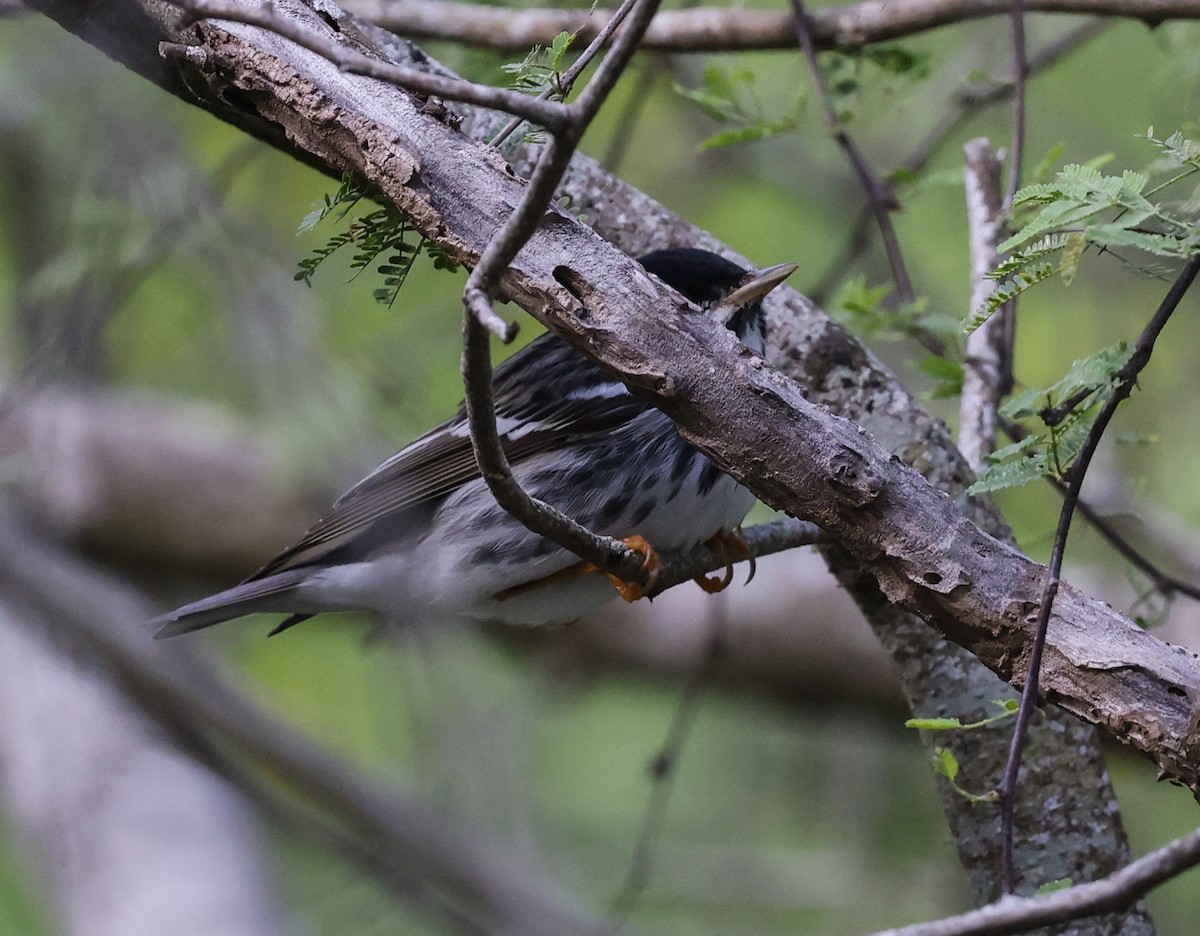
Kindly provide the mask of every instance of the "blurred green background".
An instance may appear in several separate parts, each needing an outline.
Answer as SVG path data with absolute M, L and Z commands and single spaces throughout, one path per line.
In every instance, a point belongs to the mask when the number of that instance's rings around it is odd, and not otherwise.
M 337 184 L 139 80 L 35 14 L 0 20 L 0 361 L 6 383 L 84 383 L 206 401 L 243 421 L 278 448 L 280 478 L 333 494 L 458 403 L 460 279 L 420 263 L 391 309 L 372 301 L 373 274 L 352 279 L 346 257 L 332 260 L 310 289 L 291 281 L 298 261 L 337 229 L 296 237 L 298 221 Z M 270 643 L 257 620 L 200 638 L 227 654 L 258 699 L 340 754 L 474 823 L 513 850 L 527 850 L 568 889 L 602 911 L 622 887 L 651 788 L 647 766 L 666 736 L 680 697 L 682 680 L 609 667 L 560 671 L 523 645 L 466 632 L 363 644 L 364 626 L 336 619 L 313 621 Z M 742 685 L 709 688 L 681 758 L 652 877 L 630 919 L 644 932 L 843 934 L 910 922 L 966 908 L 968 901 L 923 754 L 898 704 Z M 753 145 L 702 151 L 699 144 L 720 128 L 671 87 L 699 87 L 709 56 L 663 59 L 618 170 L 622 176 L 761 264 L 799 260 L 794 286 L 806 291 L 836 258 L 862 201 L 855 181 L 810 101 L 796 132 Z M 1197 25 L 1119 23 L 1030 84 L 1027 168 L 1061 142 L 1063 163 L 1114 153 L 1113 167 L 1142 168 L 1155 154 L 1136 134 L 1194 129 L 1200 85 Z M 1197 321 L 1191 296 L 1173 320 L 1139 389 L 1110 432 L 1153 436 L 1155 444 L 1107 447 L 1094 485 L 1128 490 L 1133 509 L 1170 519 L 1181 537 L 1195 537 L 1200 514 L 1194 479 Z M 868 70 L 850 129 L 881 173 L 901 164 L 965 81 L 1008 74 L 1009 24 L 992 18 L 904 41 L 929 56 L 929 77 L 889 81 Z M 1076 284 L 1039 287 L 1021 303 L 1017 374 L 1030 385 L 1052 381 L 1076 358 L 1138 331 L 1166 289 L 1122 264 L 1089 256 Z M 940 313 L 965 315 L 969 290 L 960 144 L 982 134 L 1001 146 L 1010 136 L 1010 111 L 1001 106 L 978 114 L 944 142 L 920 183 L 904 188 L 896 221 L 917 291 Z M 314 934 L 428 932 L 428 924 L 330 856 L 277 836 L 278 883 L 294 911 Z M 1151 765 L 1114 746 L 1110 762 L 1136 854 L 1194 827 L 1195 805 L 1184 791 L 1155 783 Z M 54 934 L 28 845 L 0 828 L 0 933 Z M 751 68 L 765 114 L 783 113 L 809 79 L 795 52 L 720 56 L 722 66 Z M 1036 485 L 1001 498 L 1025 549 L 1043 559 L 1058 511 L 1056 495 Z M 1081 523 L 1069 550 L 1080 575 L 1116 584 L 1108 600 L 1129 604 L 1140 585 Z M 1192 934 L 1200 904 L 1192 878 L 1159 889 L 1149 900 L 1162 934 Z M 506 56 L 432 45 L 432 54 L 471 77 L 500 83 Z M 627 97 L 639 89 L 637 73 L 626 78 L 583 147 L 599 159 L 608 154 Z M 931 387 L 911 366 L 921 355 L 911 344 L 873 345 L 917 393 Z M 85 321 L 30 326 L 28 309 L 61 307 L 68 294 Z M 888 276 L 877 244 L 843 274 L 881 284 Z M 1029 17 L 1033 49 L 1077 25 L 1069 18 Z M 1193 609 L 1173 608 L 1171 639 L 1195 638 Z M 186 580 L 174 575 L 163 601 L 227 582 Z M 929 403 L 953 424 L 956 400 Z M 530 337 L 540 326 L 511 307 Z

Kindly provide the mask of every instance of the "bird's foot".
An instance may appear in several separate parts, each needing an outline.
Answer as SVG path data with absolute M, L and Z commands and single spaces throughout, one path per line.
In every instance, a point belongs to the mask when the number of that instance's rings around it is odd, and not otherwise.
M 643 567 L 648 573 L 646 585 L 627 581 L 614 574 L 607 573 L 591 562 L 579 562 L 539 579 L 502 590 L 494 595 L 495 600 L 504 601 L 537 588 L 570 580 L 583 575 L 604 574 L 624 600 L 631 603 L 651 592 L 656 585 L 661 559 L 648 541 L 638 534 L 621 540 L 628 548 L 644 556 Z
M 740 532 L 722 528 L 706 543 L 721 559 L 725 560 L 725 569 L 721 576 L 698 575 L 693 579 L 705 593 L 714 594 L 722 591 L 731 584 L 734 572 L 733 563 L 743 558 L 749 562 L 749 574 L 746 581 L 750 583 L 756 572 L 756 559 Z
M 622 540 L 630 550 L 642 554 L 644 558 L 642 566 L 647 572 L 647 580 L 644 585 L 627 581 L 611 573 L 604 574 L 616 589 L 621 598 L 630 603 L 638 600 L 653 591 L 656 584 L 661 563 L 661 559 L 648 541 L 640 535 L 633 535 Z

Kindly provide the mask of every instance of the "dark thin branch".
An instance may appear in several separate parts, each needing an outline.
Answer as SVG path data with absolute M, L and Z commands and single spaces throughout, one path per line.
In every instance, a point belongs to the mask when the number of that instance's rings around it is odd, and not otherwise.
M 1155 590 L 1166 596 L 1180 594 L 1200 601 L 1200 587 L 1168 573 L 1142 553 L 1108 518 L 1089 502 L 1080 498 L 1077 504 L 1077 510 L 1117 553 L 1151 580 Z M 1014 441 L 1020 441 L 1030 433 L 1023 426 L 1010 420 L 1001 420 L 1000 425 L 1006 435 Z M 1068 486 L 1057 479 L 1047 478 L 1063 497 L 1067 494 Z
M 1200 587 L 1185 581 L 1164 571 L 1140 552 L 1111 522 L 1088 503 L 1080 499 L 1076 508 L 1104 538 L 1116 552 L 1148 577 L 1157 591 L 1168 596 L 1180 594 L 1196 600 L 1200 600 Z M 1068 489 L 1062 482 L 1055 481 L 1055 488 L 1066 497 Z
M 1156 887 L 1200 863 L 1200 829 L 1148 854 L 1100 880 L 1077 885 L 1044 895 L 1027 898 L 1007 897 L 987 906 L 955 917 L 879 932 L 872 936 L 1005 936 L 1105 913 L 1120 911 L 1129 907 Z
M 1011 81 L 993 80 L 964 86 L 953 95 L 945 114 L 898 167 L 910 175 L 918 175 L 957 129 L 982 110 L 1009 100 L 1015 91 Z M 842 249 L 825 270 L 809 293 L 814 302 L 823 303 L 845 276 L 851 265 L 866 249 L 869 243 L 868 233 L 872 219 L 871 205 L 867 204 L 859 212 Z M 1098 18 L 1089 21 L 1055 39 L 1030 57 L 1027 72 L 1030 77 L 1051 67 L 1112 27 L 1112 21 Z
M 810 18 L 801 0 L 790 0 L 797 37 L 802 48 L 816 89 L 822 104 L 825 123 L 830 133 L 846 155 L 865 192 L 870 209 L 878 226 L 898 295 L 904 304 L 915 302 L 915 295 L 894 226 L 891 221 L 890 212 L 899 208 L 893 190 L 875 176 L 861 151 L 842 123 L 831 101 L 817 54 Z M 936 355 L 943 356 L 946 350 L 941 340 L 921 329 L 916 335 L 921 344 Z
M 1019 187 L 1026 135 L 1026 84 L 1029 71 L 1024 14 L 1024 0 L 1012 0 L 1013 68 L 1013 125 L 1008 180 L 1005 192 L 1004 209 L 1006 213 L 1011 211 L 1014 196 Z
M 1149 362 L 1157 338 L 1200 271 L 1200 255 L 1195 255 L 1187 262 L 1159 307 L 1140 335 L 1130 358 L 1118 373 L 1116 386 L 1102 407 L 1068 475 L 1069 486 L 1062 506 L 1029 654 L 1027 674 L 1005 771 L 998 789 L 1001 799 L 1003 850 L 1002 877 L 1005 893 L 1013 893 L 1015 886 L 1015 873 L 1013 865 L 1013 823 L 1016 788 L 1025 736 L 1037 701 L 1040 670 L 1050 616 L 1059 587 L 1062 564 L 1069 529 L 1088 467 L 1102 436 L 1118 407 L 1129 395 L 1141 372 Z
M 400 66 L 364 55 L 330 36 L 323 36 L 304 25 L 279 15 L 269 0 L 258 6 L 245 6 L 219 0 L 184 0 L 180 4 L 187 20 L 198 21 L 208 19 L 238 22 L 267 29 L 329 60 L 345 72 L 375 78 L 415 93 L 430 95 L 514 114 L 553 131 L 565 129 L 571 119 L 563 105 L 505 89 L 488 86 Z
M 1057 426 L 1069 415 L 1083 403 L 1095 394 L 1097 388 L 1089 387 L 1083 387 L 1056 405 L 1046 407 L 1037 414 L 1047 427 Z
M 660 0 L 640 0 L 619 38 L 575 103 L 567 106 L 571 116 L 570 125 L 554 135 L 544 149 L 519 205 L 488 243 L 464 290 L 464 348 L 461 367 L 472 443 L 483 478 L 499 504 L 532 531 L 555 542 L 607 572 L 642 585 L 650 583 L 643 556 L 616 539 L 595 534 L 554 507 L 527 494 L 516 481 L 502 447 L 496 424 L 488 337 L 481 323 L 494 316 L 491 301 L 503 274 L 519 250 L 539 224 L 582 135 L 628 63 Z

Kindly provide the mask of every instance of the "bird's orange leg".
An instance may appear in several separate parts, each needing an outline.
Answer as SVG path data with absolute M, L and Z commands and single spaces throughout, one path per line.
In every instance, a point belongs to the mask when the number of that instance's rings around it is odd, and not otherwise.
M 727 560 L 723 576 L 698 575 L 693 579 L 706 593 L 714 594 L 724 590 L 731 584 L 734 572 L 733 565 L 738 558 L 748 560 L 750 567 L 747 583 L 752 580 L 756 572 L 756 561 L 744 538 L 736 531 L 721 529 L 706 543 L 720 558 Z

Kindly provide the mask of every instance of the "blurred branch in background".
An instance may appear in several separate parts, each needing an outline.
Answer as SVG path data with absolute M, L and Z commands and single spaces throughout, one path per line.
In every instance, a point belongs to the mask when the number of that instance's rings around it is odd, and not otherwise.
M 507 51 L 521 51 L 536 45 L 548 46 L 559 32 L 578 32 L 581 39 L 588 42 L 611 16 L 611 10 L 599 9 L 589 13 L 549 8 L 520 10 L 439 0 L 347 0 L 342 6 L 360 18 L 414 39 L 438 39 Z M 822 7 L 811 10 L 813 39 L 819 48 L 849 47 L 891 40 L 970 19 L 1009 14 L 1010 0 L 866 0 L 838 7 Z M 647 51 L 706 52 L 792 48 L 798 45 L 791 15 L 785 11 L 706 7 L 662 12 L 652 22 L 640 47 Z M 1200 18 L 1200 3 L 1195 0 L 1024 0 L 1025 12 L 1090 14 L 1137 19 L 1152 27 L 1172 18 Z
M 281 936 L 291 930 L 267 872 L 259 817 L 236 790 L 165 740 L 140 706 L 131 706 L 86 659 L 92 649 L 80 643 L 78 632 L 33 590 L 0 571 L 5 586 L 0 595 L 0 699 L 0 783 L 8 813 L 15 820 L 51 891 L 64 936 L 160 936 L 165 932 L 188 936 L 238 932 L 247 936 Z M 0 555 L 31 547 L 8 522 L 0 532 Z M 38 575 L 60 586 L 52 550 L 40 551 Z M 128 626 L 124 614 L 134 609 L 127 604 L 110 606 L 107 625 Z
M 266 798 L 275 809 L 296 818 L 295 830 L 313 829 L 322 845 L 327 843 L 325 824 L 332 822 L 340 845 L 354 850 L 356 863 L 375 872 L 387 885 L 450 920 L 464 933 L 601 934 L 607 929 L 561 906 L 533 869 L 514 867 L 513 857 L 480 845 L 476 835 L 359 775 L 353 769 L 310 744 L 301 734 L 268 715 L 177 643 L 155 643 L 133 623 L 150 618 L 154 609 L 127 587 L 36 538 L 34 534 L 8 521 L 0 531 L 0 576 L 5 592 L 38 609 L 34 620 L 58 646 L 107 673 L 131 701 L 182 746 L 236 782 L 257 776 L 249 791 L 254 799 Z M 223 771 L 232 755 L 241 770 Z

